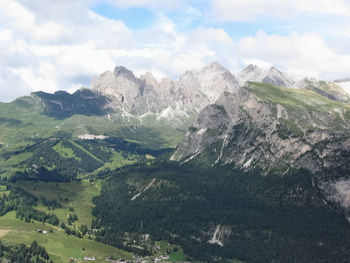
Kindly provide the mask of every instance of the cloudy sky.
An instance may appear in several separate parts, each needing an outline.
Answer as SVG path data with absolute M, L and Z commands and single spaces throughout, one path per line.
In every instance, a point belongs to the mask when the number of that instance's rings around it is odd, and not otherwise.
M 251 63 L 266 67 L 273 65 L 286 72 L 329 80 L 344 77 L 350 77 L 350 0 L 154 0 L 0 0 L 0 101 L 9 101 L 19 96 L 27 95 L 33 91 L 41 90 L 52 92 L 60 89 L 72 91 L 83 86 L 88 87 L 92 78 L 107 70 L 112 70 L 115 65 L 122 65 L 134 71 L 136 76 L 149 70 L 159 79 L 165 77 L 178 78 L 185 70 L 198 69 L 216 60 L 234 73 Z

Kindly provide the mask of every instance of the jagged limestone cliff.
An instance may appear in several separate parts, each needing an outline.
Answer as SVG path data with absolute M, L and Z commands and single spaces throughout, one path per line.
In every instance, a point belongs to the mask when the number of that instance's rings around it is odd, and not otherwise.
M 200 71 L 188 71 L 176 81 L 164 78 L 159 84 L 150 72 L 147 73 L 138 78 L 129 70 L 120 66 L 115 68 L 113 72 L 105 72 L 98 78 L 92 81 L 91 86 L 92 90 L 110 98 L 109 107 L 129 116 L 131 115 L 135 118 L 141 121 L 148 119 L 155 121 L 164 121 L 173 126 L 186 126 L 190 124 L 200 111 L 207 105 L 215 102 L 224 91 L 235 92 L 239 87 L 238 82 L 232 73 L 217 63 L 211 63 L 205 67 Z
M 342 157 L 342 152 L 350 152 L 350 105 L 331 100 L 312 91 L 279 87 L 268 84 L 258 83 L 248 83 L 236 93 L 225 93 L 213 104 L 208 106 L 200 112 L 198 119 L 189 130 L 186 136 L 171 157 L 172 160 L 186 161 L 196 158 L 208 165 L 225 164 L 235 164 L 244 168 L 259 167 L 267 171 L 273 169 L 282 172 L 290 167 L 300 167 L 308 169 L 314 172 L 321 171 L 330 167 L 340 166 L 348 161 Z

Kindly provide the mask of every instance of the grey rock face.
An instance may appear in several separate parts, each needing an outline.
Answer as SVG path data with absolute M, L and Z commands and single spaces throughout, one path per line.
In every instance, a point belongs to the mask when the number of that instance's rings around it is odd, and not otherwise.
M 290 85 L 294 82 L 290 79 L 284 74 L 277 69 L 273 67 L 267 72 L 267 74 L 262 80 L 263 83 L 267 83 L 278 86 L 285 87 L 290 87 Z
M 342 103 L 333 109 L 311 111 L 309 105 L 293 105 L 292 109 L 287 102 L 283 105 L 271 101 L 271 100 L 258 97 L 248 86 L 239 90 L 236 94 L 224 93 L 213 105 L 209 105 L 200 112 L 197 120 L 190 129 L 186 136 L 171 157 L 172 160 L 187 161 L 196 158 L 205 164 L 210 165 L 222 164 L 220 165 L 235 164 L 244 168 L 257 167 L 267 170 L 271 169 L 284 171 L 291 167 L 303 167 L 314 172 L 333 167 L 341 166 L 346 160 L 340 158 L 340 151 L 350 151 L 350 120 L 343 115 L 349 110 L 345 107 L 345 113 Z M 322 98 L 315 97 L 314 100 L 321 99 L 320 103 L 314 105 L 320 105 L 324 102 Z M 296 103 L 292 98 L 291 102 Z M 299 96 L 297 92 L 294 96 Z
M 109 96 L 112 100 L 110 107 L 128 112 L 129 113 L 137 115 L 141 115 L 151 110 L 156 111 L 160 108 L 160 99 L 157 95 L 155 89 L 150 81 L 152 80 L 152 76 L 150 76 L 146 79 L 142 79 L 136 78 L 132 72 L 123 67 L 116 67 L 113 72 L 104 72 L 99 78 L 92 81 L 92 90 L 99 92 L 101 94 Z
M 224 91 L 234 92 L 239 88 L 239 84 L 233 75 L 227 70 L 217 63 L 212 63 L 199 72 L 195 71 L 188 71 L 177 81 L 173 81 L 165 78 L 162 82 L 158 83 L 151 73 L 147 73 L 139 78 L 135 77 L 133 73 L 125 68 L 120 66 L 115 68 L 114 72 L 105 72 L 98 78 L 92 81 L 91 88 L 101 94 L 108 96 L 111 100 L 109 107 L 139 117 L 148 114 L 154 114 L 157 120 L 171 118 L 187 118 L 191 118 L 195 115 L 207 105 L 214 102 Z
M 340 101 L 349 101 L 350 97 L 350 82 L 348 78 L 339 79 L 333 82 L 321 81 L 314 78 L 307 78 L 297 79 L 292 77 L 288 74 L 280 71 L 274 67 L 272 67 L 267 71 L 262 70 L 258 66 L 254 65 L 249 65 L 237 75 L 237 79 L 242 87 L 247 81 L 252 82 L 257 82 L 266 83 L 282 87 L 286 87 L 290 88 L 311 90 L 321 95 L 333 100 Z
M 294 82 L 287 74 L 283 73 L 274 67 L 272 67 L 267 71 L 262 70 L 258 66 L 250 64 L 244 69 L 239 73 L 237 77 L 240 84 L 242 87 L 247 81 L 254 82 L 262 82 L 284 87 L 290 87 L 293 83 Z
M 305 78 L 292 84 L 291 88 L 310 90 L 330 99 L 338 101 L 348 101 L 350 98 L 349 94 L 345 86 L 346 86 L 346 82 L 342 83 L 320 81 L 314 78 Z

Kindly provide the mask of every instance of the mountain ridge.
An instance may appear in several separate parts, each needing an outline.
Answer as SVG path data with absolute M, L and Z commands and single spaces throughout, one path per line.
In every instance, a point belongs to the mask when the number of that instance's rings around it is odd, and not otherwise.
M 311 91 L 277 87 L 269 84 L 249 83 L 236 94 L 225 93 L 212 105 L 207 106 L 199 115 L 197 120 L 171 158 L 173 160 L 183 160 L 185 155 L 190 156 L 197 155 L 207 147 L 218 141 L 222 141 L 222 150 L 216 149 L 217 162 L 223 157 L 217 152 L 224 152 L 228 155 L 228 149 L 225 149 L 230 139 L 239 140 L 237 136 L 243 136 L 242 133 L 249 132 L 249 136 L 240 141 L 235 142 L 236 147 L 241 147 L 241 151 L 233 153 L 234 159 L 220 160 L 224 163 L 230 163 L 241 164 L 245 167 L 249 167 L 253 163 L 266 158 L 270 155 L 270 160 L 266 163 L 262 160 L 260 167 L 267 168 L 273 163 L 281 158 L 283 154 L 300 154 L 286 163 L 293 164 L 300 157 L 313 149 L 311 148 L 319 143 L 341 135 L 344 146 L 349 151 L 349 139 L 347 135 L 350 125 L 350 105 L 334 101 Z M 276 148 L 271 150 L 271 145 L 252 159 L 244 157 L 249 155 L 249 151 L 254 151 L 267 141 Z M 314 172 L 322 170 L 318 163 L 301 164 L 302 160 L 299 159 L 300 167 L 307 168 Z M 238 128 L 243 129 L 238 133 L 234 131 Z M 342 145 L 338 144 L 338 149 L 343 149 Z M 278 144 L 286 146 L 284 147 L 278 146 Z

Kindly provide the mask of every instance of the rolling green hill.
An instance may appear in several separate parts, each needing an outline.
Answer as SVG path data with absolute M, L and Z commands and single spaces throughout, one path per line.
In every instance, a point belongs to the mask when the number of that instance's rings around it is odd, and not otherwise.
M 44 225 L 40 222 L 35 221 L 28 223 L 26 223 L 15 217 L 15 212 L 11 212 L 0 218 L 0 228 L 3 234 L 1 237 L 2 242 L 13 244 L 14 243 L 23 243 L 29 245 L 34 239 L 39 243 L 37 244 L 44 246 L 48 252 L 54 263 L 66 263 L 71 258 L 80 259 L 80 262 L 83 262 L 84 255 L 89 257 L 94 256 L 97 260 L 94 262 L 105 262 L 106 257 L 114 256 L 116 258 L 132 259 L 132 255 L 126 252 L 107 245 L 102 244 L 93 240 L 86 238 L 80 238 L 72 236 L 67 236 L 60 228 L 47 224 Z M 37 233 L 38 229 L 47 231 L 47 234 Z
M 10 103 L 0 103 L 0 239 L 3 243 L 16 246 L 23 243 L 28 245 L 35 240 L 47 250 L 53 262 L 65 262 L 72 257 L 83 263 L 83 256 L 95 256 L 97 262 L 105 262 L 106 257 L 130 259 L 132 254 L 96 241 L 95 234 L 91 229 L 93 204 L 92 199 L 100 194 L 101 182 L 96 177 L 109 175 L 110 171 L 139 162 L 148 162 L 161 154 L 169 152 L 181 139 L 185 131 L 174 129 L 170 127 L 162 127 L 161 123 L 153 124 L 151 119 L 142 123 L 138 120 L 125 118 L 118 112 L 113 112 L 104 107 L 109 100 L 88 90 L 81 90 L 71 95 L 64 92 L 49 94 L 38 92 L 26 97 L 20 98 Z M 157 256 L 175 247 L 162 244 L 161 249 L 154 252 Z M 184 259 L 181 248 L 171 258 Z M 48 231 L 47 234 L 36 233 L 37 229 Z
M 161 124 L 155 125 L 150 122 L 141 123 L 137 120 L 127 120 L 118 113 L 104 108 L 109 99 L 91 91 L 82 89 L 71 95 L 65 92 L 58 92 L 51 94 L 40 92 L 34 93 L 30 96 L 20 98 L 10 103 L 0 103 L 0 176 L 10 178 L 14 176 L 21 179 L 30 178 L 38 178 L 51 181 L 62 181 L 96 174 L 106 169 L 114 169 L 124 165 L 144 160 L 146 155 L 157 156 L 167 151 L 168 147 L 174 147 L 184 135 L 184 131 L 174 129 L 170 127 L 162 128 Z

